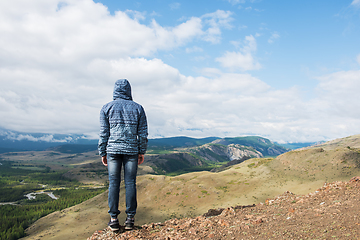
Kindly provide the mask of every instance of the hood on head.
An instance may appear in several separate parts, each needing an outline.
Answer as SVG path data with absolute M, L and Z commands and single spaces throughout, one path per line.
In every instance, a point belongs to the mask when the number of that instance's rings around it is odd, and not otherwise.
M 127 79 L 120 79 L 115 82 L 115 84 L 113 94 L 113 100 L 120 98 L 123 99 L 128 100 L 132 100 L 131 89 L 131 88 L 130 84 Z

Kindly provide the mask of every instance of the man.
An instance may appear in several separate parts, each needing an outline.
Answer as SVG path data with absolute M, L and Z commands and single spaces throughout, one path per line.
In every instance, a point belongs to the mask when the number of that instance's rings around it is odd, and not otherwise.
M 119 223 L 117 216 L 121 213 L 118 209 L 119 202 L 119 198 L 121 170 L 122 166 L 124 167 L 124 175 L 126 194 L 126 211 L 127 217 L 125 221 L 125 230 L 131 230 L 134 226 L 134 217 L 136 213 L 137 206 L 136 189 L 136 177 L 138 165 L 144 163 L 144 157 L 147 147 L 147 135 L 148 137 L 146 116 L 142 106 L 132 101 L 131 88 L 130 83 L 125 79 L 116 80 L 113 95 L 113 100 L 103 106 L 100 112 L 100 137 L 98 147 L 99 153 L 102 158 L 102 164 L 108 167 L 109 177 L 109 192 L 108 197 L 109 213 L 111 218 L 108 224 L 111 230 L 116 231 L 120 229 Z

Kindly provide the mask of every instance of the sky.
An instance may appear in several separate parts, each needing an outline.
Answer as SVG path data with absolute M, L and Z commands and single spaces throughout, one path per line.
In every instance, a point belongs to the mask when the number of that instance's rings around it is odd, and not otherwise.
M 114 82 L 118 79 L 127 78 L 132 86 L 133 99 L 145 108 L 149 129 L 149 138 L 184 136 L 200 138 L 212 136 L 231 137 L 257 135 L 278 142 L 308 142 L 330 140 L 360 133 L 360 0 L 293 0 L 205 0 L 194 1 L 66 0 L 14 0 L 0 2 L 0 128 L 21 132 L 57 134 L 83 134 L 96 139 L 99 132 L 99 111 L 104 104 L 111 101 Z

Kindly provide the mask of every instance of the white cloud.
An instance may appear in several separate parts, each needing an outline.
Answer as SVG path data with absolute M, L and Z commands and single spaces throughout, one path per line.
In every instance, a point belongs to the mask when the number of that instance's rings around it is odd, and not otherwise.
M 105 7 L 88 0 L 69 1 L 58 10 L 57 1 L 50 1 L 46 4 L 41 1 L 33 1 L 30 9 L 18 8 L 19 1 L 12 1 L 12 5 L 17 6 L 18 10 L 6 11 L 13 6 L 9 3 L 1 10 L 1 26 L 2 36 L 0 43 L 2 45 L 0 61 L 6 65 L 27 60 L 29 64 L 44 64 L 56 66 L 69 65 L 94 58 L 109 58 L 125 56 L 149 56 L 158 50 L 169 49 L 179 46 L 196 37 L 204 35 L 200 18 L 192 18 L 185 22 L 172 28 L 163 28 L 153 20 L 150 26 L 142 25 L 136 20 L 144 18 L 139 12 L 131 12 L 135 19 L 130 18 L 127 13 L 118 11 L 114 16 L 110 15 Z M 18 16 L 11 15 L 14 11 Z
M 210 26 L 205 32 L 203 39 L 212 43 L 219 43 L 221 39 L 221 28 L 225 28 L 230 29 L 232 28 L 232 25 L 229 23 L 233 21 L 233 18 L 231 17 L 232 13 L 229 11 L 217 10 L 217 11 L 213 13 L 205 14 L 200 18 L 203 19 L 203 20 L 205 24 Z
M 268 43 L 272 44 L 276 39 L 280 38 L 280 36 L 277 32 L 273 32 L 275 33 L 272 33 L 271 37 L 268 39 Z
M 125 13 L 130 16 L 132 16 L 133 19 L 138 21 L 139 20 L 144 20 L 145 18 L 146 13 L 142 13 L 137 11 L 130 10 L 126 10 Z
M 360 6 L 360 0 L 353 0 L 351 4 L 351 5 L 356 6 Z
M 317 100 L 323 102 L 323 109 L 327 109 L 327 113 L 331 113 L 331 116 L 342 117 L 344 116 L 356 119 L 360 119 L 360 112 L 356 110 L 360 108 L 359 96 L 360 86 L 360 71 L 342 71 L 319 77 L 318 78 L 320 82 L 317 89 L 319 97 Z
M 189 19 L 174 27 L 163 27 L 154 20 L 148 25 L 140 23 L 147 15 L 136 12 L 116 12 L 112 16 L 104 6 L 89 0 L 68 1 L 46 0 L 0 1 L 0 127 L 25 132 L 64 133 L 86 133 L 93 134 L 98 132 L 98 116 L 101 106 L 111 100 L 114 81 L 120 78 L 128 78 L 132 85 L 134 100 L 143 105 L 148 116 L 150 137 L 185 135 L 196 137 L 215 136 L 237 136 L 247 134 L 267 136 L 273 141 L 315 141 L 327 138 L 350 135 L 355 131 L 360 131 L 358 93 L 360 89 L 360 71 L 339 72 L 317 78 L 319 82 L 315 98 L 310 101 L 304 101 L 300 90 L 296 88 L 276 90 L 258 78 L 246 73 L 228 73 L 212 67 L 202 69 L 199 77 L 185 76 L 177 69 L 154 57 L 155 53 L 183 46 L 187 52 L 200 52 L 202 48 L 193 46 L 202 41 L 213 43 L 220 42 L 223 28 L 231 28 L 231 12 L 218 11 Z M 247 71 L 261 68 L 253 55 L 257 52 L 256 38 L 250 35 L 241 41 L 232 42 L 237 51 L 226 53 L 216 60 L 226 68 Z M 48 134 L 46 139 L 50 141 L 52 135 Z
M 222 57 L 216 58 L 216 61 L 220 63 L 223 67 L 228 68 L 234 71 L 235 70 L 239 70 L 243 71 L 260 69 L 261 67 L 260 63 L 257 62 L 253 57 L 252 53 L 256 51 L 257 46 L 256 45 L 256 40 L 251 34 L 250 36 L 246 36 L 244 41 L 242 42 L 232 42 L 232 44 L 238 48 L 240 48 L 240 51 L 236 52 L 229 52 L 227 51 Z
M 258 69 L 261 67 L 259 63 L 254 63 L 253 55 L 249 52 L 244 53 L 238 52 L 226 52 L 223 56 L 216 59 L 216 61 L 220 62 L 223 67 L 228 68 L 232 70 L 236 70 L 239 69 L 243 71 Z
M 358 64 L 360 65 L 360 54 L 358 54 L 356 58 Z
M 181 5 L 180 3 L 176 2 L 169 4 L 171 10 L 179 9 Z
M 219 69 L 215 68 L 204 68 L 202 69 L 201 70 L 201 74 L 206 77 L 214 78 L 222 75 L 222 73 Z
M 194 46 L 190 48 L 187 48 L 185 49 L 186 53 L 201 52 L 203 52 L 203 49 L 199 47 L 195 46 Z
M 116 12 L 113 17 L 102 4 L 96 4 L 91 0 L 71 1 L 33 1 L 18 1 L 0 2 L 0 80 L 1 84 L 0 95 L 0 110 L 1 126 L 11 129 L 22 131 L 56 132 L 71 133 L 91 132 L 98 123 L 97 117 L 99 106 L 112 97 L 107 94 L 112 87 L 114 80 L 123 77 L 127 77 L 126 73 L 133 70 L 134 76 L 139 75 L 138 69 L 142 68 L 143 72 L 152 71 L 147 66 L 159 61 L 147 61 L 136 56 L 149 56 L 158 50 L 169 49 L 182 45 L 193 38 L 204 35 L 202 23 L 200 18 L 192 18 L 185 22 L 172 28 L 163 28 L 154 21 L 148 26 L 137 22 L 145 16 L 137 12 Z M 118 62 L 130 68 L 122 72 L 118 72 Z M 165 83 L 155 80 L 152 86 L 158 87 Z M 131 19 L 127 14 L 133 15 Z M 143 64 L 140 68 L 137 64 Z M 151 76 L 156 77 L 157 73 Z
M 54 142 L 64 142 L 64 143 L 70 140 L 71 140 L 71 138 L 59 139 L 54 139 L 53 135 L 44 135 L 40 137 L 37 138 L 31 135 L 27 134 L 20 134 L 18 135 L 8 135 L 7 138 L 11 140 L 16 140 L 18 141 L 25 140 L 37 142 L 37 141 Z
M 239 26 L 238 27 L 239 30 L 241 30 L 249 28 L 245 25 L 241 25 Z
M 226 0 L 233 5 L 242 4 L 240 3 L 245 3 L 245 0 Z

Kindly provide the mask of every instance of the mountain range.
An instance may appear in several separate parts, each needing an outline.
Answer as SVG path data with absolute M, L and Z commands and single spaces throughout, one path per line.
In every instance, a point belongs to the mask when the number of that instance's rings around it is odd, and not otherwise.
M 31 133 L 19 132 L 2 128 L 0 128 L 0 153 L 23 151 L 42 151 L 54 147 L 58 147 L 59 150 L 63 149 L 67 151 L 81 152 L 87 150 L 96 150 L 97 148 L 98 139 L 92 139 L 83 134 L 61 134 L 39 133 Z M 242 138 L 222 138 L 216 137 L 198 138 L 194 138 L 182 136 L 174 137 L 149 139 L 148 146 L 149 149 L 154 151 L 169 150 L 180 147 L 191 147 L 198 146 L 216 141 L 220 144 L 224 145 L 235 144 L 243 145 L 243 141 L 247 142 L 248 145 L 253 147 L 258 145 L 261 149 L 261 143 L 256 141 L 256 136 L 253 140 Z M 289 149 L 294 149 L 314 145 L 316 142 L 305 142 L 303 143 L 283 143 L 285 144 L 273 143 L 276 145 Z M 269 153 L 265 153 L 265 155 L 276 155 L 276 152 L 271 152 L 271 148 Z M 270 140 L 266 139 L 263 144 L 269 144 Z M 255 142 L 251 143 L 250 142 L 255 140 Z

